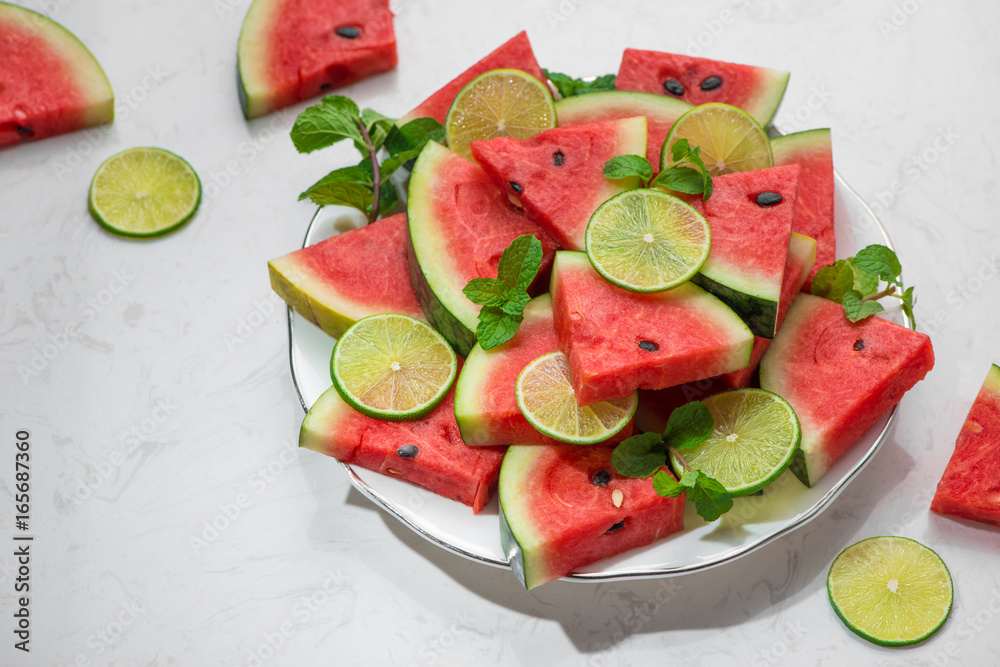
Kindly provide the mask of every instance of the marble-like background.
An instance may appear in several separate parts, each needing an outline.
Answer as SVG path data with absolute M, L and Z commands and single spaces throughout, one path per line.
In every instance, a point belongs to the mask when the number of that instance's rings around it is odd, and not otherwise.
M 70 28 L 102 62 L 118 97 L 115 125 L 0 151 L 0 497 L 3 541 L 13 534 L 13 438 L 18 428 L 32 431 L 32 653 L 13 651 L 13 548 L 0 546 L 0 663 L 7 665 L 596 665 L 1000 665 L 1000 531 L 929 514 L 928 504 L 969 406 L 991 362 L 1000 362 L 1000 301 L 997 167 L 1000 4 L 985 0 L 715 0 L 699 2 L 393 0 L 401 65 L 342 92 L 390 115 L 400 114 L 520 29 L 527 29 L 543 67 L 579 75 L 614 72 L 625 46 L 694 53 L 793 72 L 777 124 L 787 129 L 833 127 L 837 170 L 880 212 L 918 297 L 918 323 L 934 340 L 937 366 L 903 401 L 895 429 L 873 461 L 819 519 L 738 561 L 704 573 L 664 580 L 593 584 L 554 582 L 528 594 L 504 571 L 465 561 L 426 542 L 367 502 L 331 461 L 295 448 L 302 412 L 289 377 L 285 314 L 269 290 L 265 261 L 299 246 L 313 207 L 295 200 L 300 191 L 347 154 L 348 148 L 296 155 L 287 134 L 301 106 L 247 123 L 239 113 L 234 47 L 249 0 L 22 0 Z M 824 586 L 829 563 L 847 544 L 876 533 L 911 536 L 937 549 L 955 576 L 955 609 L 941 633 L 907 651 L 877 648 L 849 633 L 831 611 Z M 86 213 L 86 187 L 102 159 L 138 144 L 166 147 L 189 159 L 204 180 L 207 198 L 196 219 L 179 233 L 151 243 L 123 241 L 102 232 Z M 227 528 L 206 533 L 213 520 Z

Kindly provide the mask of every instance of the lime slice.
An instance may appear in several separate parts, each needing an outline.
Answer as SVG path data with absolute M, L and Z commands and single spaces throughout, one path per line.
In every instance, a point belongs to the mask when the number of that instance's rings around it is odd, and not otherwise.
M 608 281 L 627 290 L 645 293 L 663 291 L 677 286 L 694 276 L 708 257 L 710 245 L 710 229 L 704 218 L 691 207 L 675 197 L 654 189 L 633 189 L 613 196 L 598 207 L 592 215 L 585 234 L 586 251 L 595 269 Z
M 695 107 L 678 118 L 665 138 L 661 151 L 661 170 L 668 166 L 671 158 L 669 147 L 679 139 L 686 138 L 691 147 L 701 146 L 700 157 L 713 177 L 728 173 L 773 167 L 773 159 L 769 140 L 765 132 L 752 116 L 737 107 L 720 103 L 710 103 Z
M 153 237 L 165 234 L 181 226 L 194 215 L 201 201 L 201 183 L 196 173 L 186 161 L 171 152 L 158 148 L 140 147 L 125 150 L 107 159 L 98 169 L 93 178 L 89 193 L 89 209 L 96 221 L 111 232 L 128 237 Z
M 744 388 L 716 394 L 702 400 L 714 417 L 713 432 L 705 442 L 683 453 L 684 458 L 692 469 L 699 470 L 719 481 L 732 496 L 750 495 L 764 488 L 787 469 L 799 448 L 801 434 L 798 419 L 789 403 L 776 394 L 762 389 Z M 679 458 L 672 454 L 672 462 L 676 471 L 681 469 Z
M 865 539 L 843 550 L 832 563 L 827 580 L 828 593 L 835 612 L 852 631 L 871 642 L 885 646 L 903 646 L 921 642 L 936 632 L 946 620 L 953 603 L 953 587 L 950 573 L 942 560 L 934 551 L 911 539 L 893 536 L 882 536 Z
M 518 407 L 530 424 L 542 433 L 562 442 L 585 445 L 604 441 L 622 430 L 632 418 L 637 406 L 638 397 L 636 392 L 627 398 L 603 401 L 582 407 L 578 405 L 573 388 L 568 360 L 560 350 L 540 356 L 529 363 L 520 373 L 516 382 L 516 396 Z
M 396 314 L 379 314 L 360 319 L 346 331 L 336 343 L 331 359 L 331 376 L 336 390 L 347 403 L 360 412 L 374 418 L 390 421 L 405 421 L 417 419 L 432 411 L 443 399 L 452 385 L 457 373 L 457 358 L 453 350 L 439 333 L 426 324 L 409 316 Z
M 556 121 L 555 107 L 549 89 L 536 78 L 519 70 L 499 69 L 486 72 L 467 84 L 456 96 L 448 112 L 445 123 L 446 142 L 452 151 L 471 159 L 470 143 L 474 141 L 506 136 L 523 139 L 534 135 L 541 131 L 555 127 Z

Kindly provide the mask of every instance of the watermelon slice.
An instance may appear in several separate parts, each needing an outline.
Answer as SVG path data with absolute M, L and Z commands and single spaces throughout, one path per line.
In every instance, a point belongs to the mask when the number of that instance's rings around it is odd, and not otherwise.
M 374 74 L 392 69 L 398 63 L 392 13 L 387 0 L 254 0 L 246 16 L 238 42 L 239 93 L 244 115 L 249 119 L 321 94 L 328 90 L 349 85 Z
M 522 31 L 475 64 L 432 95 L 410 112 L 399 119 L 398 124 L 402 125 L 411 120 L 421 117 L 431 117 L 444 124 L 449 109 L 457 93 L 467 84 L 484 72 L 496 69 L 515 69 L 523 71 L 546 83 L 547 79 L 537 63 L 526 32 Z
M 509 196 L 522 204 L 525 214 L 556 239 L 564 249 L 585 250 L 585 232 L 591 216 L 598 206 L 613 195 L 639 185 L 637 177 L 612 182 L 604 177 L 603 168 L 606 161 L 618 155 L 643 153 L 646 146 L 646 120 L 643 116 L 570 127 L 557 127 L 523 140 L 505 137 L 473 142 L 471 148 L 473 157 L 500 186 L 507 190 Z
M 614 448 L 605 446 L 580 447 L 569 445 L 538 446 L 513 446 L 508 449 L 500 472 L 501 543 L 514 573 L 527 590 L 559 578 L 593 562 L 657 541 L 683 528 L 685 497 L 667 498 L 656 495 L 650 479 L 631 479 L 619 476 L 609 461 Z
M 685 102 L 666 96 L 624 91 L 602 91 L 562 99 L 555 103 L 557 120 L 560 127 L 573 126 L 640 116 L 647 117 L 647 144 L 645 154 L 655 172 L 659 167 L 662 144 L 676 120 L 693 106 Z
M 801 449 L 792 465 L 793 472 L 808 486 L 814 485 L 838 458 L 933 368 L 934 356 L 929 336 L 877 316 L 855 323 L 848 321 L 840 304 L 815 296 L 801 293 L 793 303 L 778 334 L 761 360 L 760 373 L 761 387 L 779 394 L 791 404 L 799 419 L 802 432 Z
M 717 375 L 748 366 L 753 335 L 738 316 L 714 296 L 690 282 L 664 292 L 643 294 L 626 291 L 605 281 L 591 265 L 584 252 L 559 251 L 553 266 L 551 285 L 555 323 L 562 350 L 568 357 L 578 403 L 584 406 L 599 401 L 626 397 L 638 388 L 658 389 Z
M 410 283 L 406 254 L 408 234 L 406 215 L 401 213 L 372 223 L 364 227 L 346 232 L 272 260 L 268 264 L 272 288 L 285 302 L 305 318 L 336 339 L 350 326 L 362 317 L 383 313 L 401 313 L 426 321 Z
M 472 507 L 474 513 L 479 513 L 495 492 L 504 449 L 500 447 L 468 448 L 461 441 L 453 410 L 454 391 L 450 392 L 443 402 L 429 414 L 415 421 L 391 422 L 374 419 L 357 412 L 344 402 L 336 390 L 332 388 L 322 394 L 306 415 L 300 431 L 299 445 L 333 457 L 343 462 L 402 479 Z
M 793 218 L 795 214 L 799 167 L 792 166 L 733 173 L 715 177 L 713 195 L 704 203 L 705 217 L 711 229 L 711 244 L 708 258 L 693 281 L 718 297 L 742 317 L 756 336 L 772 338 L 776 330 L 777 314 Z
M 114 114 L 113 92 L 102 69 L 94 57 L 74 35 L 57 23 L 38 13 L 0 1 L 0 146 L 40 139 L 112 121 Z
M 633 49 L 625 49 L 615 85 L 618 90 L 634 91 L 673 96 L 694 105 L 716 102 L 727 103 L 744 109 L 764 127 L 769 123 L 781 101 L 789 78 L 789 73 L 769 69 L 683 55 Z
M 535 284 L 544 284 L 557 244 L 550 236 L 524 216 L 523 212 L 509 201 L 505 192 L 475 163 L 431 141 L 422 151 L 414 166 L 408 189 L 409 246 L 408 251 L 410 278 L 420 303 L 430 323 L 437 328 L 462 356 L 466 356 L 474 345 L 480 307 L 469 300 L 461 291 L 475 277 L 496 277 L 500 256 L 515 238 L 524 234 L 533 234 L 541 241 L 545 257 Z
M 834 172 L 832 154 L 831 134 L 829 129 L 817 129 L 776 137 L 770 141 L 775 166 L 798 164 L 800 168 L 798 194 L 793 231 L 817 240 L 816 261 L 802 289 L 808 294 L 814 274 L 824 266 L 834 263 L 836 256 L 836 243 L 834 221 Z
M 1000 366 L 993 364 L 970 410 L 957 439 L 954 452 L 940 481 L 931 504 L 932 511 L 987 523 L 1000 527 Z

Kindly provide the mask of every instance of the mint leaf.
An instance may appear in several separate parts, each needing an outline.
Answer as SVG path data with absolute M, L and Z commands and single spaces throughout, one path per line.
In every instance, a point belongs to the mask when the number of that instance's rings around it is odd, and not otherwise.
M 476 333 L 479 344 L 485 350 L 491 349 L 498 346 L 511 339 L 516 334 L 523 317 L 514 317 L 504 312 L 499 308 L 491 306 L 483 306 L 479 314 L 479 322 Z
M 714 425 L 714 419 L 710 411 L 705 404 L 699 401 L 694 401 L 676 408 L 671 414 L 663 435 L 664 446 L 680 450 L 689 449 L 702 443 L 711 435 Z
M 859 292 L 863 296 L 869 296 L 874 294 L 878 291 L 879 281 L 880 283 L 878 274 L 859 269 L 852 259 L 850 262 L 854 275 L 854 280 L 853 289 Z
M 915 317 L 912 310 L 913 304 L 913 287 L 911 286 L 904 291 L 903 295 L 894 295 L 902 301 L 902 309 L 907 316 L 915 323 Z
M 331 172 L 318 181 L 305 191 L 299 195 L 299 201 L 309 198 L 312 192 L 317 189 L 336 183 L 357 183 L 367 185 L 369 189 L 372 187 L 372 180 L 370 170 L 366 171 L 364 167 L 360 165 L 347 167 L 335 170 Z
M 516 238 L 502 253 L 498 267 L 498 278 L 510 288 L 525 291 L 534 279 L 541 265 L 543 254 L 541 243 L 534 235 L 526 234 Z
M 383 216 L 394 211 L 398 204 L 398 198 L 397 191 L 394 184 L 387 180 L 381 183 L 380 192 L 379 209 L 376 216 Z M 373 216 L 369 215 L 369 220 L 373 219 Z
M 652 176 L 653 172 L 652 166 L 646 158 L 638 155 L 631 154 L 614 156 L 606 162 L 603 167 L 603 173 L 606 179 L 617 180 L 635 176 L 640 178 L 643 184 L 647 183 Z
M 611 74 L 600 76 L 591 81 L 573 78 L 567 75 L 543 69 L 545 75 L 563 98 L 589 93 L 614 90 L 615 75 Z
M 901 287 L 902 283 L 897 279 L 901 271 L 901 266 L 894 252 L 885 246 L 875 244 L 865 247 L 856 254 L 852 263 L 856 269 L 876 275 L 883 280 Z
M 462 290 L 469 300 L 479 305 L 501 307 L 506 300 L 509 289 L 504 283 L 497 279 L 486 277 L 472 279 Z
M 543 255 L 541 243 L 535 236 L 528 234 L 517 237 L 503 252 L 498 265 L 498 278 L 485 277 L 473 279 L 463 288 L 463 292 L 472 302 L 481 304 L 476 334 L 482 349 L 491 349 L 511 339 L 516 333 L 523 319 L 523 311 L 530 298 L 526 291 L 538 272 Z
M 705 183 L 703 175 L 695 169 L 690 167 L 674 167 L 659 173 L 650 186 L 660 186 L 678 192 L 689 194 L 700 194 L 704 192 Z
M 838 260 L 833 264 L 822 268 L 814 276 L 811 288 L 812 294 L 840 303 L 845 293 L 854 288 L 855 276 L 854 270 L 849 260 Z
M 659 434 L 651 432 L 632 436 L 624 440 L 616 446 L 611 458 L 611 463 L 618 473 L 626 477 L 635 478 L 647 478 L 666 463 L 666 452 L 662 445 L 662 439 Z
M 413 120 L 401 126 L 395 126 L 390 130 L 384 146 L 392 157 L 404 152 L 415 150 L 420 151 L 428 141 L 444 142 L 444 126 L 434 118 L 422 117 Z
M 862 295 L 858 292 L 854 290 L 850 290 L 844 296 L 842 302 L 847 318 L 852 322 L 857 322 L 868 317 L 884 310 L 884 309 L 876 300 L 863 300 Z
M 700 471 L 685 471 L 680 484 L 689 487 L 687 498 L 695 503 L 697 513 L 708 522 L 714 521 L 733 507 L 733 501 L 732 497 L 721 483 Z
M 395 121 L 369 108 L 365 108 L 360 113 L 360 119 L 368 132 L 372 143 L 373 150 L 378 150 L 384 143 L 389 133 L 394 126 Z
M 508 292 L 506 301 L 501 306 L 502 311 L 510 315 L 516 317 L 522 316 L 524 309 L 531 298 L 529 294 L 522 290 L 515 289 Z
M 658 471 L 653 478 L 653 483 L 654 489 L 659 496 L 675 498 L 681 494 L 686 492 L 689 487 L 677 482 L 671 474 L 665 471 Z
M 374 195 L 371 187 L 357 182 L 344 182 L 332 181 L 327 183 L 314 186 L 307 191 L 308 197 L 315 203 L 321 206 L 332 205 L 340 205 L 353 207 L 367 214 L 374 201 Z
M 366 156 L 364 141 L 359 128 L 359 112 L 356 104 L 348 98 L 339 96 L 324 97 L 321 102 L 306 109 L 298 116 L 291 131 L 291 138 L 298 152 L 307 153 L 333 145 L 344 139 L 351 139 Z
M 901 300 L 901 307 L 908 317 L 913 321 L 913 287 L 906 288 L 901 295 L 896 293 L 898 289 L 904 288 L 900 279 L 901 266 L 894 252 L 886 246 L 874 244 L 861 249 L 853 258 L 838 260 L 833 264 L 822 268 L 815 274 L 810 291 L 814 295 L 823 297 L 843 305 L 848 319 L 854 323 L 884 310 L 877 300 L 886 296 L 892 296 Z M 879 290 L 882 281 L 886 282 L 888 287 Z
M 703 200 L 707 200 L 713 192 L 713 185 L 711 175 L 700 156 L 700 146 L 690 147 L 687 138 L 681 138 L 669 146 L 673 164 L 664 168 L 650 186 L 658 186 L 689 194 L 703 194 Z M 700 177 L 700 181 L 691 174 L 688 170 L 692 170 Z M 686 163 L 689 167 L 683 167 Z

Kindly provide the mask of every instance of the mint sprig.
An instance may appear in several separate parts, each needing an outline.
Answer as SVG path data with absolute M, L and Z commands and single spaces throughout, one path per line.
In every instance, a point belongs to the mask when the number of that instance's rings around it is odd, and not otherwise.
M 617 180 L 630 177 L 638 177 L 644 187 L 661 187 L 677 192 L 688 194 L 702 194 L 703 200 L 707 200 L 713 192 L 712 178 L 700 155 L 700 146 L 691 147 L 687 139 L 683 137 L 670 146 L 672 162 L 653 178 L 653 167 L 645 157 L 632 154 L 613 157 L 605 163 L 603 170 L 605 177 L 612 180 Z
M 900 299 L 903 310 L 911 320 L 915 319 L 913 312 L 913 287 L 904 288 L 900 278 L 901 266 L 894 252 L 886 246 L 874 244 L 861 249 L 854 257 L 840 260 L 819 270 L 813 278 L 811 293 L 839 303 L 844 307 L 846 317 L 854 323 L 884 310 L 878 299 L 888 296 Z
M 396 191 L 389 178 L 399 167 L 416 158 L 428 141 L 444 141 L 443 125 L 431 118 L 419 118 L 399 127 L 394 120 L 371 109 L 360 110 L 351 99 L 341 96 L 326 96 L 318 103 L 300 113 L 291 131 L 292 142 L 300 153 L 309 153 L 350 139 L 363 158 L 357 165 L 334 170 L 312 185 L 299 196 L 299 200 L 308 199 L 319 205 L 344 205 L 359 209 L 371 222 L 395 209 L 398 203 Z M 377 154 L 383 147 L 389 155 L 380 165 Z
M 484 277 L 472 279 L 462 290 L 469 300 L 481 306 L 476 334 L 479 343 L 483 349 L 493 349 L 514 337 L 523 319 L 523 311 L 531 297 L 526 291 L 537 274 L 541 265 L 543 254 L 541 242 L 534 235 L 526 234 L 516 238 L 503 252 L 499 261 L 497 278 Z
M 703 402 L 695 401 L 679 407 L 672 412 L 663 433 L 648 432 L 625 439 L 616 447 L 610 461 L 620 475 L 632 478 L 645 478 L 653 476 L 653 486 L 658 494 L 665 497 L 676 497 L 683 493 L 695 504 L 696 511 L 707 521 L 713 521 L 733 507 L 732 497 L 721 483 L 699 470 L 692 470 L 681 452 L 700 445 L 711 435 L 714 425 L 714 418 Z M 682 471 L 679 481 L 661 468 L 665 465 L 668 453 L 674 454 L 681 464 Z
M 563 98 L 589 93 L 615 90 L 614 86 L 616 77 L 614 73 L 598 77 L 591 81 L 574 78 L 564 74 L 544 69 L 542 71 Z

